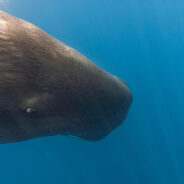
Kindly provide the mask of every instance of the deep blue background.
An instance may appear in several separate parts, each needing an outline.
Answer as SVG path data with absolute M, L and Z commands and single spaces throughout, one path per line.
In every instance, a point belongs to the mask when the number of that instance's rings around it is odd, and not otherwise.
M 184 99 L 184 4 L 184 0 L 84 0 L 9 0 L 0 4 L 0 9 L 27 20 L 40 27 L 50 34 L 79 51 L 105 70 L 124 79 L 133 93 L 134 100 L 125 123 L 102 141 L 93 143 L 74 138 L 61 136 L 41 138 L 13 144 L 0 145 L 0 183 L 5 184 L 52 184 L 150 184 L 184 184 L 184 178 Z

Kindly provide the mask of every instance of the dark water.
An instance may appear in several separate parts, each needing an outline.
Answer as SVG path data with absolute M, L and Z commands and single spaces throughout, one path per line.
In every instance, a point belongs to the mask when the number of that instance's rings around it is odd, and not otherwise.
M 112 0 L 39 0 L 6 0 L 0 4 L 0 9 L 27 20 L 35 24 L 62 41 L 79 51 L 104 69 L 124 79 L 133 93 L 134 100 L 125 123 L 102 141 L 93 143 L 74 138 L 61 136 L 41 138 L 19 143 L 0 145 L 0 184 L 42 184 L 134 184 L 184 184 L 184 136 L 183 132 L 184 128 L 184 13 L 184 1 L 180 0 Z

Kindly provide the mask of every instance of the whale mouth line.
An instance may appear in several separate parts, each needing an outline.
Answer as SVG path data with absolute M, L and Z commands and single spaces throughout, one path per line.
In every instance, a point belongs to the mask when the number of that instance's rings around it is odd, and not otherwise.
M 66 134 L 66 136 L 73 137 L 81 138 L 87 140 L 94 141 L 98 141 L 104 138 L 109 134 L 110 134 L 111 131 L 105 131 L 103 132 L 102 130 L 101 132 L 97 132 L 91 133 L 93 132 L 89 133 L 90 132 L 86 133 L 72 134 L 68 133 L 70 134 Z

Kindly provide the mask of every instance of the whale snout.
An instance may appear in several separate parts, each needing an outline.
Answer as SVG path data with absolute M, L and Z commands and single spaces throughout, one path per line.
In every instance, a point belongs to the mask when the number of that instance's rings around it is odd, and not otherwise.
M 122 88 L 120 92 L 120 95 L 122 100 L 122 104 L 124 104 L 124 108 L 128 108 L 126 109 L 128 110 L 131 104 L 133 99 L 132 94 L 124 80 L 123 80 L 120 78 L 118 78 L 121 84 Z
M 88 111 L 90 108 L 91 112 L 89 110 L 88 112 L 88 119 L 90 119 L 90 128 L 89 132 L 87 129 L 78 137 L 81 137 L 85 139 L 93 141 L 97 141 L 105 137 L 113 131 L 116 127 L 120 126 L 125 119 L 127 115 L 132 102 L 132 95 L 129 89 L 123 80 L 113 76 L 109 78 L 108 79 L 108 80 L 103 82 L 107 85 L 101 86 L 104 90 L 102 95 L 98 92 L 103 89 L 97 89 L 99 90 L 96 94 L 96 99 L 92 101 L 94 102 L 87 104 L 91 105 L 87 107 Z M 94 88 L 94 92 L 95 94 L 95 90 Z

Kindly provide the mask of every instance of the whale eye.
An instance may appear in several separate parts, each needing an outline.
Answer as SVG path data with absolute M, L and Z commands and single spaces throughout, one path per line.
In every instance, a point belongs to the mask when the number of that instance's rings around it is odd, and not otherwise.
M 36 112 L 34 108 L 29 106 L 27 108 L 26 106 L 23 110 L 23 112 L 26 116 L 27 115 L 31 116 L 36 115 Z
M 32 117 L 36 117 L 35 118 L 40 116 L 40 113 L 37 108 L 36 110 L 34 107 L 28 106 L 24 108 L 23 111 L 22 110 L 24 116 Z
M 28 114 L 32 114 L 33 113 L 33 109 L 31 107 L 27 107 L 26 110 L 27 115 Z

